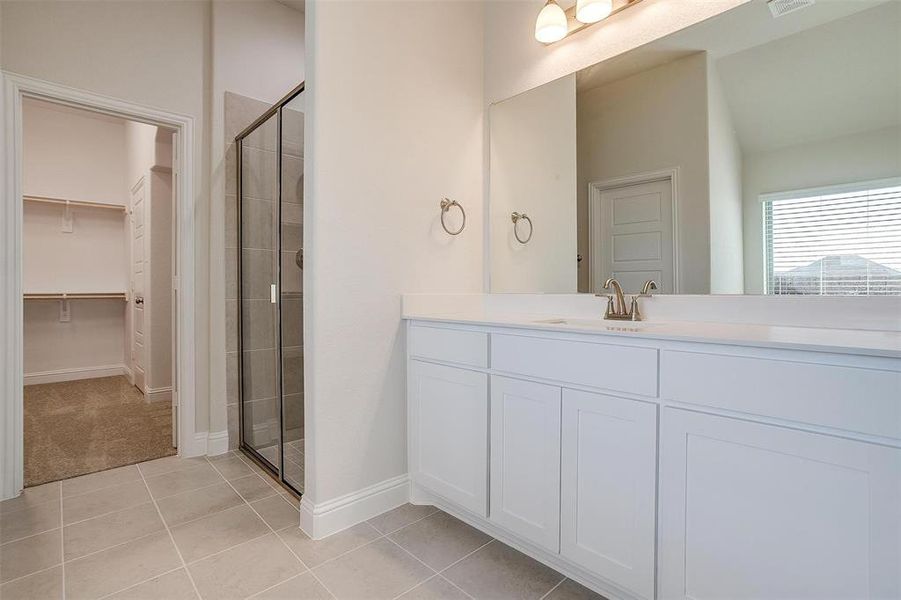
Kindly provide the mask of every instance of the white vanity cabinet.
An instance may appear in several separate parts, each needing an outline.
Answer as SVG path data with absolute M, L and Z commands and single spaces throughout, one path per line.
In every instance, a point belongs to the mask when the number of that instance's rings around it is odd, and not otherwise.
M 648 599 L 654 598 L 657 437 L 657 405 L 606 395 L 566 389 L 563 393 L 562 417 L 561 554 L 576 564 Z
M 901 360 L 895 356 L 740 344 L 625 336 L 593 332 L 548 331 L 510 325 L 411 322 L 408 327 L 409 425 L 411 496 L 413 502 L 432 502 L 613 600 L 781 598 L 901 599 Z
M 488 378 L 486 374 L 460 368 L 410 360 L 408 378 L 409 461 L 412 479 L 437 494 L 482 517 L 487 517 L 488 497 Z
M 492 375 L 490 401 L 490 520 L 518 535 L 554 553 L 559 552 L 560 512 L 560 487 L 561 387 Z
M 661 426 L 660 491 L 659 597 L 663 599 L 754 598 L 901 598 L 901 450 L 854 440 L 664 407 Z

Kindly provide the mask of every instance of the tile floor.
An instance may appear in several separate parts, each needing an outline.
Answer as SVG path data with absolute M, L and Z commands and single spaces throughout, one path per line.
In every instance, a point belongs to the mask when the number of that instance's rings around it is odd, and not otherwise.
M 87 599 L 289 599 L 497 599 L 600 600 L 599 596 L 524 555 L 432 507 L 406 505 L 320 541 L 312 541 L 298 529 L 297 502 L 241 455 L 232 453 L 218 457 L 190 459 L 170 457 L 30 488 L 20 497 L 0 504 L 0 595 L 4 600 Z

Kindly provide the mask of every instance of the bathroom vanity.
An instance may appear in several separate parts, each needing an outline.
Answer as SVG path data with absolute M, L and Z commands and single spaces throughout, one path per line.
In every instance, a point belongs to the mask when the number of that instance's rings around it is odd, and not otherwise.
M 745 325 L 575 320 L 462 311 L 443 314 L 407 314 L 408 445 L 412 503 L 431 503 L 611 598 L 899 598 L 901 589 L 901 334 Z

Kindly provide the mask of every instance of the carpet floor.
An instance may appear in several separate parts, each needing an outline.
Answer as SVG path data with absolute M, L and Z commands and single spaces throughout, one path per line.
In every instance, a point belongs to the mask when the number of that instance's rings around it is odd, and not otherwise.
M 172 447 L 172 412 L 170 402 L 146 402 L 142 393 L 123 376 L 24 386 L 24 475 L 26 487 L 176 454 L 176 449 Z

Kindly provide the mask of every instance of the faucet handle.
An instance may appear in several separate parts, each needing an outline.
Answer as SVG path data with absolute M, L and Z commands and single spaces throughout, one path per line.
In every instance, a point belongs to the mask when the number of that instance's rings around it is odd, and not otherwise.
M 631 299 L 630 315 L 632 321 L 639 321 L 643 320 L 639 307 L 639 299 L 640 295 L 633 295 Z

